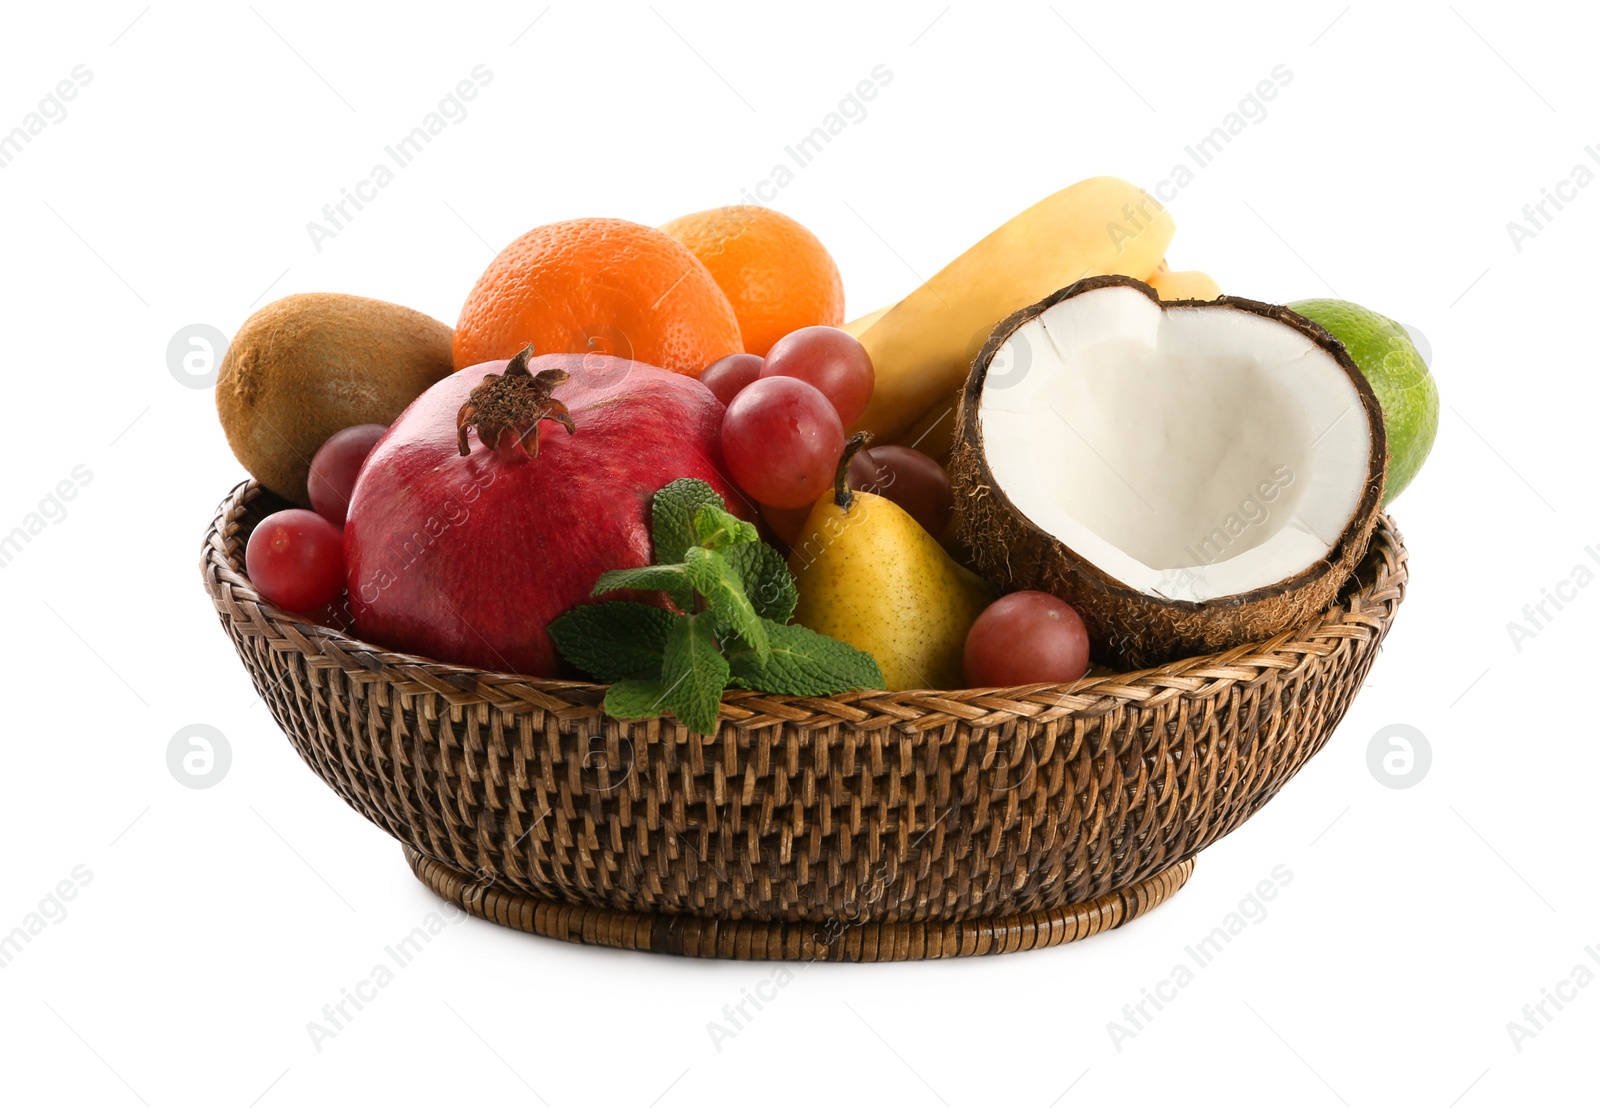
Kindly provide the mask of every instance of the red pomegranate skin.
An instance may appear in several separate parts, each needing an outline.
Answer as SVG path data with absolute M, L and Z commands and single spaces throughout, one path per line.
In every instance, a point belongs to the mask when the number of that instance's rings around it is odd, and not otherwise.
M 754 519 L 754 512 L 726 477 L 718 440 L 724 405 L 692 377 L 609 356 L 564 354 L 532 358 L 528 365 L 533 374 L 556 366 L 571 376 L 552 393 L 571 410 L 575 433 L 550 420 L 540 422 L 538 455 L 531 458 L 516 448 L 491 450 L 471 431 L 469 456 L 458 454 L 457 415 L 473 388 L 509 363 L 501 359 L 462 369 L 429 388 L 403 412 L 364 463 L 351 498 L 343 543 L 354 629 L 361 638 L 384 647 L 487 670 L 553 677 L 565 672 L 545 626 L 572 607 L 587 602 L 598 578 L 607 571 L 651 564 L 650 505 L 655 492 L 678 477 L 697 477 L 709 483 L 736 513 Z M 660 594 L 627 595 L 659 604 Z

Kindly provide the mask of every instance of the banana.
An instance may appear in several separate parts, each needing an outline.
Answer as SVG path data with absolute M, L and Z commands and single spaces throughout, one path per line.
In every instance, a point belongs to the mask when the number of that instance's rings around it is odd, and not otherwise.
M 928 455 L 943 464 L 947 464 L 954 442 L 957 404 L 964 389 L 964 384 L 954 391 L 940 397 L 931 409 L 913 420 L 904 436 L 904 443 Z
M 1209 301 L 1219 297 L 1222 292 L 1220 286 L 1208 274 L 1198 271 L 1177 271 L 1159 270 L 1144 281 L 1156 290 L 1161 299 L 1167 301 L 1186 299 Z
M 956 390 L 936 400 L 932 408 L 920 415 L 907 426 L 904 443 L 914 447 L 943 463 L 947 463 L 954 441 L 956 409 L 963 387 L 958 386 Z M 1145 281 L 1154 288 L 1163 300 L 1190 299 L 1208 301 L 1221 296 L 1221 288 L 1208 274 L 1198 271 L 1173 272 L 1168 270 L 1163 259 L 1162 265 Z M 843 327 L 857 336 L 885 313 L 887 309 L 874 312 Z
M 936 400 L 932 408 L 915 419 L 907 426 L 903 443 L 912 446 L 942 462 L 947 462 L 954 441 L 955 409 L 963 387 L 958 387 L 955 391 Z M 1191 299 L 1208 301 L 1221 296 L 1221 288 L 1209 274 L 1198 271 L 1168 271 L 1164 259 L 1156 271 L 1145 280 L 1165 300 Z M 858 337 L 892 307 L 885 307 L 847 324 L 843 328 Z
M 1114 176 L 1088 179 L 1055 193 L 1000 226 L 879 317 L 868 315 L 857 337 L 872 357 L 876 376 L 873 398 L 850 432 L 870 429 L 880 443 L 904 443 L 909 430 L 923 416 L 933 420 L 964 383 L 971 362 L 995 324 L 1014 312 L 1084 277 L 1108 274 L 1151 276 L 1161 263 L 1174 231 L 1172 217 L 1152 195 Z
M 892 304 L 878 308 L 878 309 L 844 324 L 840 328 L 854 337 L 859 339 L 864 332 L 884 316 L 893 308 Z
M 933 407 L 909 423 L 903 436 L 903 443 L 916 448 L 941 462 L 947 461 L 954 442 L 955 410 L 962 388 L 958 386 L 956 390 L 936 400 Z M 1211 300 L 1221 295 L 1221 288 L 1208 274 L 1198 271 L 1171 272 L 1164 259 L 1156 271 L 1146 280 L 1164 300 L 1192 299 Z M 883 307 L 842 326 L 846 330 L 858 338 L 893 307 Z

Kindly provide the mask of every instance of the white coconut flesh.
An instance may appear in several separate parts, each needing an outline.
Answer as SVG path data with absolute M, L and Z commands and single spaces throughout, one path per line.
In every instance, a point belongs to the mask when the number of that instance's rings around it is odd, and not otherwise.
M 1339 541 L 1360 503 L 1368 478 L 1372 434 L 1360 394 L 1344 368 L 1325 350 L 1290 325 L 1222 303 L 1205 307 L 1161 306 L 1134 287 L 1109 286 L 1062 300 L 1019 327 L 993 356 L 979 399 L 983 453 L 997 488 L 1035 525 L 1123 584 L 1144 594 L 1199 603 L 1275 585 L 1320 562 Z

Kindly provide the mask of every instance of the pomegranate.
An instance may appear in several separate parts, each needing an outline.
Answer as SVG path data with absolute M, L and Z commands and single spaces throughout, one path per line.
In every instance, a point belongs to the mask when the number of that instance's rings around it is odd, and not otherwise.
M 354 628 L 360 637 L 387 647 L 490 670 L 557 677 L 562 667 L 545 626 L 560 614 L 585 601 L 603 572 L 651 563 L 650 505 L 655 491 L 681 476 L 704 479 L 724 497 L 730 510 L 753 520 L 755 512 L 726 478 L 718 440 L 724 405 L 692 377 L 598 354 L 535 356 L 527 349 L 512 359 L 476 364 L 435 383 L 402 413 L 362 466 L 350 502 L 343 544 Z M 665 602 L 660 594 L 626 594 L 653 603 Z

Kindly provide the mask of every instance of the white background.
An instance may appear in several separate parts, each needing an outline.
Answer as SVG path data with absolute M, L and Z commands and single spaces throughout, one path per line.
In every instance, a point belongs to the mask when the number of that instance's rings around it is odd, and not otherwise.
M 1600 143 L 1591 79 L 1596 28 L 1569 6 L 1116 5 L 694 6 L 519 5 L 464 15 L 459 5 L 354 12 L 326 4 L 108 5 L 8 5 L 0 35 L 0 131 L 9 130 L 80 63 L 93 80 L 0 174 L 0 296 L 7 343 L 0 534 L 18 525 L 80 463 L 93 479 L 1 574 L 7 727 L 0 793 L 0 934 L 19 924 L 80 863 L 93 879 L 0 974 L 0 1105 L 9 1110 L 295 1111 L 469 1109 L 1150 1110 L 1170 1104 L 1235 1111 L 1579 1109 L 1589 1093 L 1600 985 L 1586 987 L 1519 1053 L 1506 1026 L 1580 964 L 1600 976 L 1600 904 L 1593 889 L 1595 586 L 1517 649 L 1506 626 L 1581 563 L 1600 571 L 1591 450 L 1597 392 L 1591 342 L 1599 188 L 1587 187 L 1518 252 L 1505 226 Z M 209 393 L 175 381 L 165 355 L 172 335 L 197 322 L 231 335 L 254 308 L 291 291 L 349 291 L 415 306 L 449 323 L 491 253 L 530 226 L 606 214 L 649 223 L 739 199 L 879 63 L 893 81 L 773 203 L 817 232 L 843 268 L 852 316 L 899 297 L 1009 215 L 1076 179 L 1109 172 L 1152 186 L 1280 63 L 1293 81 L 1174 201 L 1173 267 L 1208 269 L 1228 292 L 1274 301 L 1334 294 L 1378 308 L 1427 334 L 1445 405 L 1433 459 L 1394 508 L 1411 549 L 1413 586 L 1369 684 L 1326 749 L 1258 818 L 1205 854 L 1185 891 L 1146 919 L 1077 945 L 1002 958 L 872 966 L 790 965 L 793 981 L 737 1038 L 715 1049 L 706 1026 L 773 966 L 680 960 L 555 943 L 474 921 L 454 924 L 319 1053 L 306 1026 L 439 905 L 410 875 L 395 844 L 338 801 L 295 756 L 248 683 L 202 592 L 195 557 L 214 506 L 244 473 L 227 452 Z M 481 62 L 494 74 L 469 111 L 319 253 L 304 227 Z M 1120 1051 L 1106 1029 L 1281 863 L 1293 876 L 1265 913 Z M 167 771 L 168 740 L 194 722 L 214 726 L 230 743 L 232 769 L 210 790 L 185 789 Z M 1431 742 L 1431 768 L 1413 789 L 1388 789 L 1369 771 L 1368 742 L 1390 724 L 1411 725 Z

